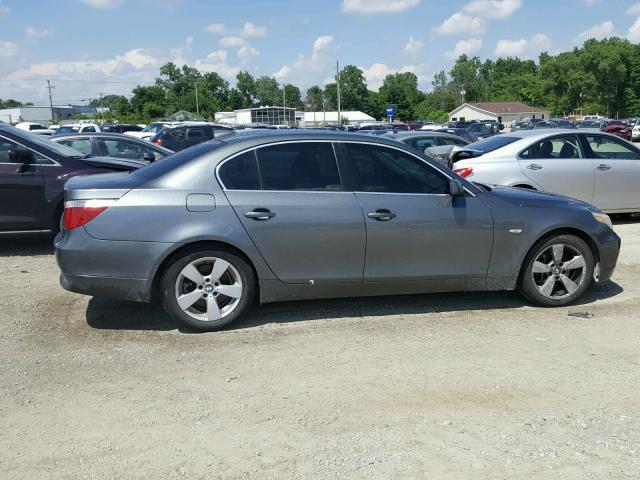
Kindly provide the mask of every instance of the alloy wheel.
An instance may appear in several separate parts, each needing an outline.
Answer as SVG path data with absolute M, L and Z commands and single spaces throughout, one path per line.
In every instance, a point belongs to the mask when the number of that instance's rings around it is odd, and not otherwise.
M 232 264 L 223 259 L 215 257 L 205 257 L 193 261 L 188 264 L 180 271 L 175 284 L 175 294 L 177 304 L 184 312 L 195 320 L 204 321 L 217 321 L 227 316 L 236 309 L 243 295 L 243 286 L 239 272 Z
M 533 282 L 539 293 L 549 299 L 557 300 L 565 298 L 573 294 L 580 289 L 586 279 L 586 263 L 584 258 L 576 248 L 570 245 L 559 243 L 547 247 L 540 251 L 536 257 L 532 267 Z

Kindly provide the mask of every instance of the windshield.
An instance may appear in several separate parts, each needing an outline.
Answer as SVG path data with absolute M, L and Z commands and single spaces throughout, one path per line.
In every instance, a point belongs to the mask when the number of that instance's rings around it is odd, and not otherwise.
M 69 147 L 56 143 L 44 136 L 22 130 L 12 127 L 3 125 L 2 128 L 7 130 L 12 134 L 20 138 L 24 139 L 45 149 L 49 150 L 66 157 L 83 158 L 87 156 Z
M 154 133 L 156 132 L 163 127 L 163 124 L 161 123 L 154 123 L 150 124 L 141 131 L 144 132 L 150 132 Z
M 506 135 L 498 135 L 469 144 L 463 149 L 471 149 L 479 151 L 483 153 L 483 154 L 488 153 L 510 144 L 520 139 L 519 137 L 514 137 Z
M 62 126 L 56 130 L 56 135 L 58 135 L 76 133 L 79 131 L 79 127 L 63 126 Z

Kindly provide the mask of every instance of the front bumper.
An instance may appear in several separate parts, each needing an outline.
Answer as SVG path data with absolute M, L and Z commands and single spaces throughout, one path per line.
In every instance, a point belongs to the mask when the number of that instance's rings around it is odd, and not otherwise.
M 621 246 L 621 239 L 613 230 L 607 227 L 605 231 L 596 237 L 598 245 L 600 269 L 599 280 L 601 282 L 609 280 L 613 275 L 617 262 Z

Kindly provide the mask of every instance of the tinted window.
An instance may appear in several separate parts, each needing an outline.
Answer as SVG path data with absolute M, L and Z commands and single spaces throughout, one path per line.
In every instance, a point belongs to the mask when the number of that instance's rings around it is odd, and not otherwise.
M 298 143 L 275 145 L 256 149 L 263 190 L 280 190 L 335 191 L 342 190 L 335 156 L 331 143 L 325 142 L 302 142 Z
M 178 129 L 169 129 L 163 130 L 163 134 L 162 136 L 166 138 L 167 137 L 172 140 L 177 141 L 181 141 L 185 140 L 186 135 L 186 129 L 182 128 Z
M 79 131 L 79 127 L 78 127 L 61 126 L 56 132 L 57 135 L 75 133 Z
M 198 128 L 189 128 L 187 135 L 188 140 L 195 142 L 203 142 L 212 139 L 213 137 L 211 128 L 205 127 Z
M 526 159 L 545 159 L 556 158 L 560 159 L 581 158 L 582 156 L 580 147 L 577 136 L 569 135 L 550 138 L 537 142 L 521 153 L 519 157 Z
M 242 154 L 224 163 L 219 170 L 220 179 L 225 187 L 232 190 L 260 190 L 260 184 L 256 157 L 254 151 L 250 151 Z
M 587 141 L 593 153 L 594 158 L 619 159 L 640 159 L 640 154 L 636 149 L 622 141 L 603 135 L 585 135 Z
M 87 126 L 89 127 L 85 127 L 81 130 L 84 132 L 96 132 L 95 127 L 91 126 Z
M 415 157 L 394 149 L 378 146 L 362 144 L 344 143 L 345 153 L 357 176 L 356 190 L 366 192 L 411 193 L 434 194 L 446 194 L 449 190 L 449 181 L 445 176 L 429 165 Z
M 150 155 L 157 159 L 163 158 L 165 155 L 147 146 L 134 141 L 119 139 L 98 139 L 101 150 L 111 157 L 115 157 L 133 159 L 142 159 L 146 155 Z
M 423 151 L 427 148 L 433 147 L 437 145 L 436 139 L 433 137 L 424 137 L 426 138 L 412 139 L 408 140 L 407 143 L 419 150 Z
M 438 139 L 441 145 L 445 145 L 464 146 L 469 142 L 466 142 L 457 138 L 451 137 L 442 137 Z
M 12 141 L 2 137 L 0 137 L 0 163 L 13 163 L 10 158 L 9 151 L 13 149 L 20 148 L 25 148 L 20 145 Z M 30 149 L 29 149 L 34 155 L 34 163 L 39 164 L 50 164 L 52 163 L 49 159 Z

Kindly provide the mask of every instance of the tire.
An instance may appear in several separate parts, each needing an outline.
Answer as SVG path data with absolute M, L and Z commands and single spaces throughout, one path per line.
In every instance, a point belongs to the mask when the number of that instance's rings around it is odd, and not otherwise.
M 592 283 L 595 263 L 593 253 L 587 244 L 581 238 L 571 235 L 559 235 L 540 240 L 532 249 L 525 260 L 519 288 L 521 294 L 532 303 L 544 307 L 557 307 L 569 305 L 582 296 Z
M 213 331 L 221 329 L 244 315 L 251 307 L 256 290 L 256 280 L 252 269 L 245 259 L 234 253 L 221 249 L 200 248 L 185 251 L 182 255 L 174 259 L 167 267 L 161 281 L 162 304 L 168 315 L 193 329 L 204 331 Z

